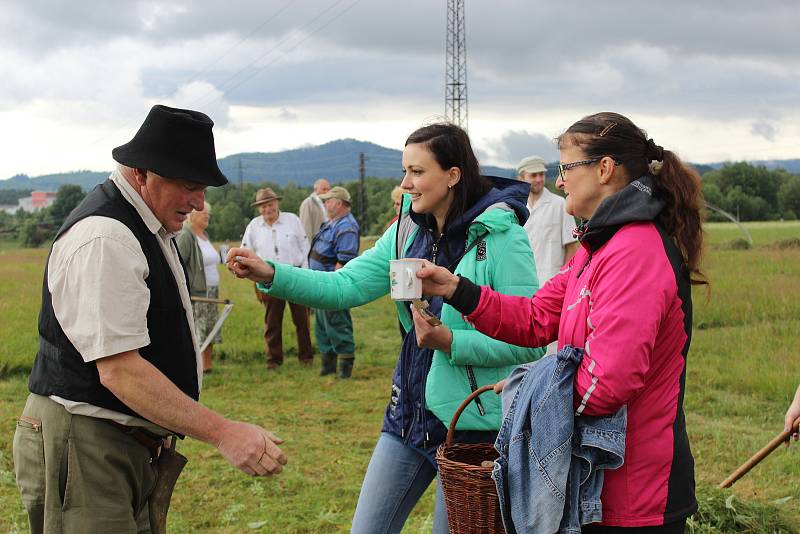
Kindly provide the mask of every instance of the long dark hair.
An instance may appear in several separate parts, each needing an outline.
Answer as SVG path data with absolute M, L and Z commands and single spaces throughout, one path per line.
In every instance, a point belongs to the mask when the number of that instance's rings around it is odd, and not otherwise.
M 408 136 L 405 145 L 421 143 L 429 149 L 442 169 L 447 170 L 453 167 L 458 167 L 461 172 L 461 179 L 453 188 L 454 197 L 445 219 L 445 229 L 450 222 L 459 218 L 484 195 L 490 190 L 492 186 L 488 179 L 481 175 L 479 165 L 466 132 L 461 128 L 451 123 L 441 122 L 421 127 Z
M 703 241 L 704 202 L 698 173 L 683 163 L 676 154 L 659 146 L 625 116 L 611 112 L 603 112 L 581 118 L 557 138 L 559 149 L 568 146 L 578 146 L 590 158 L 610 156 L 625 170 L 630 181 L 647 174 L 654 175 L 656 194 L 667 203 L 656 221 L 674 240 L 682 254 L 693 284 L 706 284 L 705 276 L 700 269 Z

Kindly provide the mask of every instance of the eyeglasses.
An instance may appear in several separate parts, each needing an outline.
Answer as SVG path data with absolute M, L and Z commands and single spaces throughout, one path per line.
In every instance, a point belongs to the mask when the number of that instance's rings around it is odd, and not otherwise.
M 558 165 L 559 175 L 562 181 L 566 181 L 566 171 L 579 166 L 592 164 L 597 162 L 602 159 L 602 156 L 585 160 L 564 164 L 559 163 Z

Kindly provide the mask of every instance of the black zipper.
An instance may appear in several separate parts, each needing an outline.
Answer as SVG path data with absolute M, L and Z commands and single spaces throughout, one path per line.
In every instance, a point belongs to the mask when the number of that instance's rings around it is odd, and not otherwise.
M 412 435 L 413 431 L 413 427 L 417 420 L 418 414 L 418 410 L 414 409 L 412 420 L 409 426 L 409 433 L 405 436 L 405 428 L 401 428 L 401 438 L 404 438 L 404 443 L 407 445 Z M 414 408 L 413 403 L 411 408 Z
M 477 237 L 469 247 L 465 241 L 465 252 L 451 265 L 447 267 L 452 273 L 460 261 L 470 250 L 489 233 L 485 232 Z M 468 365 L 465 368 L 468 376 L 470 388 L 472 392 L 476 391 L 478 388 L 477 380 L 472 366 Z M 433 243 L 432 250 L 432 263 L 436 264 L 436 258 L 438 251 L 438 243 L 445 234 L 441 234 L 437 240 Z M 479 398 L 475 398 L 475 402 L 480 415 L 485 417 L 485 410 L 482 403 Z
M 470 386 L 472 393 L 478 389 L 477 381 L 475 376 L 474 371 L 471 365 L 467 365 L 465 367 L 469 380 Z M 478 410 L 481 416 L 485 416 L 485 411 L 479 397 L 475 397 L 475 402 Z

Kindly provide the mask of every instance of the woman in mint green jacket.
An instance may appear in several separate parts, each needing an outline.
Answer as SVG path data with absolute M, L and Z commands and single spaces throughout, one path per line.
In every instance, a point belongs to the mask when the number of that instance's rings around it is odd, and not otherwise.
M 408 138 L 403 154 L 404 177 L 401 186 L 406 193 L 399 218 L 371 248 L 335 272 L 310 271 L 280 264 L 265 263 L 245 249 L 233 249 L 229 254 L 229 269 L 237 275 L 259 282 L 259 289 L 273 296 L 323 309 L 342 309 L 362 305 L 389 293 L 389 260 L 406 257 L 424 258 L 507 294 L 531 296 L 539 288 L 528 239 L 521 226 L 527 218 L 528 184 L 514 180 L 482 176 L 466 133 L 455 125 L 436 124 L 419 129 Z M 393 378 L 390 402 L 386 409 L 383 427 L 363 483 L 352 526 L 352 533 L 399 532 L 413 507 L 436 476 L 435 450 L 445 439 L 447 426 L 459 404 L 476 388 L 503 380 L 514 366 L 540 358 L 543 349 L 527 349 L 494 340 L 474 330 L 458 312 L 438 298 L 432 298 L 428 310 L 441 318 L 443 325 L 434 327 L 406 302 L 396 302 L 400 321 L 406 333 Z M 458 419 L 456 442 L 493 442 L 502 420 L 500 397 L 483 396 L 478 403 L 472 403 Z M 448 533 L 444 502 L 439 484 L 437 488 L 433 533 Z

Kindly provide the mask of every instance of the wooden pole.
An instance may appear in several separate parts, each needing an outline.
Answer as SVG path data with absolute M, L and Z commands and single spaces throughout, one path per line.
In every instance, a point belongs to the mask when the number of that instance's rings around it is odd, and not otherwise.
M 230 299 L 215 299 L 203 297 L 190 296 L 191 302 L 217 303 L 215 304 L 230 304 Z
M 746 474 L 762 460 L 790 438 L 792 434 L 798 432 L 798 426 L 800 426 L 800 418 L 793 423 L 792 430 L 782 432 L 776 436 L 766 445 L 737 469 L 727 478 L 719 484 L 719 489 L 727 488 L 733 485 L 735 482 Z

